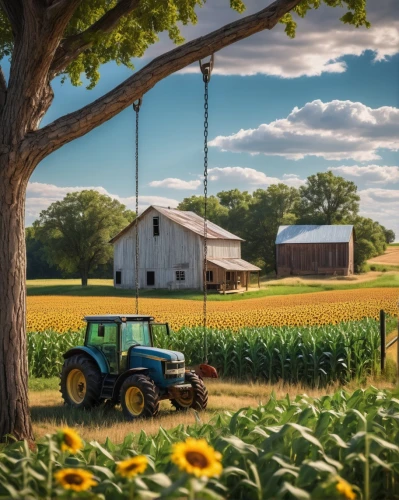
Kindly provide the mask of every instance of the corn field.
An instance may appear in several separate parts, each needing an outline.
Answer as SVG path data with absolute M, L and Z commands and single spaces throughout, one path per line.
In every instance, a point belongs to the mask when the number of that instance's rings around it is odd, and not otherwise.
M 60 372 L 64 360 L 62 356 L 67 350 L 78 345 L 83 345 L 84 339 L 84 333 L 82 329 L 80 332 L 72 332 L 65 334 L 60 334 L 54 331 L 36 332 L 27 333 L 27 344 L 29 372 L 29 377 L 48 378 L 58 376 Z
M 350 322 L 332 326 L 244 328 L 238 331 L 207 329 L 207 335 L 209 363 L 217 368 L 220 376 L 226 378 L 274 383 L 281 380 L 288 383 L 299 383 L 313 387 L 323 387 L 334 382 L 345 383 L 352 379 L 361 379 L 373 373 L 377 368 L 379 361 L 379 329 L 377 321 L 368 319 L 357 322 Z M 28 333 L 28 352 L 30 377 L 47 377 L 58 376 L 63 362 L 62 354 L 70 348 L 83 343 L 83 332 L 62 334 L 50 331 L 42 333 Z M 184 328 L 169 337 L 165 335 L 158 335 L 154 342 L 156 346 L 179 351 L 185 354 L 186 364 L 192 366 L 203 362 L 204 337 L 202 328 Z
M 334 382 L 345 383 L 352 379 L 360 379 L 374 372 L 377 368 L 379 360 L 379 328 L 376 320 L 365 320 L 358 322 L 343 323 L 335 326 L 303 327 L 285 327 L 243 328 L 237 332 L 226 330 L 207 330 L 208 356 L 209 363 L 217 368 L 220 376 L 226 378 L 274 383 L 281 380 L 291 384 L 299 383 L 313 387 L 322 387 Z M 195 365 L 203 362 L 203 351 L 204 337 L 202 328 L 184 328 L 172 337 L 165 336 L 157 340 L 159 346 L 183 352 L 186 356 L 186 364 Z
M 292 400 L 288 397 L 278 400 L 272 395 L 267 404 L 233 413 L 225 412 L 216 416 L 207 424 L 202 424 L 198 416 L 196 424 L 188 427 L 181 425 L 168 431 L 161 428 L 155 436 L 149 436 L 143 431 L 138 435 L 128 434 L 120 445 L 107 439 L 102 445 L 95 441 L 82 444 L 82 448 L 73 455 L 68 451 L 62 451 L 59 433 L 46 436 L 32 452 L 27 442 L 15 442 L 4 447 L 0 454 L 0 498 L 20 499 L 59 498 L 99 498 L 115 500 L 128 498 L 138 500 L 154 498 L 181 499 L 188 498 L 250 500 L 272 499 L 399 500 L 399 401 L 393 392 L 370 387 L 366 390 L 358 390 L 351 394 L 341 389 L 333 395 L 314 398 L 303 395 Z M 171 461 L 172 445 L 186 441 L 189 437 L 196 441 L 203 439 L 217 452 L 221 462 L 221 470 L 212 477 L 198 478 L 180 469 Z M 119 464 L 138 456 L 148 464 L 145 470 L 130 478 L 121 475 Z M 88 475 L 94 480 L 75 492 L 65 489 L 69 486 L 66 480 L 59 481 L 60 474 L 68 472 L 76 482 L 76 476 Z

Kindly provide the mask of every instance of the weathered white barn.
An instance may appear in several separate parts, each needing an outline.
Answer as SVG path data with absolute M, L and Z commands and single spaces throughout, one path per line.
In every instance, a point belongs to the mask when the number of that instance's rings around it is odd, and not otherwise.
M 184 289 L 203 289 L 204 229 L 204 219 L 194 213 L 156 206 L 151 206 L 138 217 L 138 224 L 135 220 L 110 241 L 114 246 L 114 287 L 135 288 L 135 247 L 136 229 L 138 225 L 140 247 L 139 254 L 139 288 Z M 242 239 L 208 221 L 207 242 L 207 288 L 230 290 L 248 287 L 251 271 L 259 274 L 260 268 L 241 259 L 241 245 Z

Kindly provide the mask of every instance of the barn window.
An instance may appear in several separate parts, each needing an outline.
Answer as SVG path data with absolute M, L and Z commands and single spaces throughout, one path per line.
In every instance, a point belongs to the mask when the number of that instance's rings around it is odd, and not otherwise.
M 159 231 L 159 217 L 157 216 L 155 217 L 153 217 L 153 236 L 159 236 L 160 232 Z
M 122 279 L 122 272 L 120 271 L 116 271 L 115 276 L 115 284 L 117 285 L 121 285 Z
M 226 281 L 230 281 L 231 279 L 231 274 L 228 270 L 228 272 L 226 272 Z
M 185 271 L 176 271 L 176 281 L 185 281 Z
M 155 284 L 155 272 L 153 271 L 147 271 L 147 286 L 154 286 Z
M 207 283 L 208 282 L 213 282 L 213 271 L 207 271 L 206 276 Z

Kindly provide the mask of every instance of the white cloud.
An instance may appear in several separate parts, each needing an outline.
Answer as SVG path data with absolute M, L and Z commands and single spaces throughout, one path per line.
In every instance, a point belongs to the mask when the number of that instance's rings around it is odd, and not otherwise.
M 357 29 L 352 26 L 345 25 L 338 20 L 347 10 L 340 8 L 332 8 L 322 5 L 319 9 L 310 11 L 304 19 L 295 16 L 298 25 L 295 39 L 288 38 L 284 31 L 283 25 L 279 24 L 270 31 L 266 30 L 234 44 L 217 53 L 214 73 L 222 75 L 245 75 L 263 74 L 286 78 L 294 78 L 304 76 L 318 76 L 324 73 L 341 73 L 346 71 L 346 63 L 341 59 L 345 56 L 359 56 L 368 50 L 372 51 L 377 64 L 399 52 L 399 11 L 396 0 L 367 2 L 368 17 L 372 25 L 371 29 L 361 28 Z M 188 41 L 211 32 L 230 22 L 243 17 L 231 10 L 226 0 L 214 0 L 206 3 L 202 9 L 197 9 L 198 22 L 196 26 L 183 27 L 182 31 Z M 152 47 L 146 55 L 152 57 L 174 47 L 167 36 L 162 34 L 161 42 Z M 272 1 L 256 0 L 246 0 L 247 10 L 243 15 L 249 15 L 262 9 Z M 184 69 L 181 73 L 195 73 L 199 71 L 197 63 Z
M 167 179 L 151 181 L 148 186 L 155 187 L 164 187 L 172 189 L 183 190 L 196 190 L 201 184 L 201 180 L 196 180 L 186 181 L 181 179 L 175 178 L 165 178 Z
M 399 239 L 399 221 L 398 217 L 399 209 L 399 190 L 376 188 L 370 188 L 359 191 L 358 193 L 361 199 L 360 204 L 360 215 L 370 218 L 377 221 L 383 225 L 388 229 L 392 229 L 395 233 L 397 242 Z
M 47 208 L 51 204 L 64 198 L 67 193 L 83 191 L 84 190 L 96 190 L 101 194 L 105 194 L 117 200 L 131 210 L 135 210 L 135 204 L 136 200 L 134 196 L 130 197 L 123 197 L 109 193 L 106 189 L 100 186 L 92 187 L 94 186 L 61 187 L 50 184 L 35 182 L 29 182 L 27 190 L 26 207 L 26 225 L 31 224 L 39 215 L 41 211 Z M 168 206 L 173 208 L 177 207 L 179 201 L 174 199 L 158 196 L 139 196 L 139 212 L 151 205 Z
M 283 183 L 292 186 L 297 187 L 304 184 L 306 182 L 294 174 L 284 174 L 282 179 L 275 177 L 271 177 L 262 172 L 252 168 L 240 167 L 217 167 L 209 169 L 210 179 L 212 181 L 225 180 L 235 182 L 238 187 L 247 186 L 255 186 L 262 188 L 274 184 Z
M 390 183 L 395 183 L 399 182 L 399 166 L 386 166 L 372 165 L 360 166 L 356 165 L 350 166 L 343 166 L 331 167 L 328 169 L 332 171 L 337 175 L 341 175 L 347 178 L 351 178 L 358 179 L 365 183 L 383 184 Z
M 302 179 L 298 176 L 300 175 L 292 174 L 284 174 L 281 182 L 288 185 L 289 186 L 295 187 L 299 187 L 306 184 L 306 179 Z
M 331 160 L 353 159 L 359 161 L 367 161 L 379 159 L 378 150 L 384 148 L 395 151 L 399 149 L 399 138 L 397 132 L 399 124 L 399 109 L 391 106 L 386 106 L 374 109 L 359 102 L 335 100 L 325 103 L 320 100 L 316 100 L 306 104 L 301 108 L 295 107 L 287 117 L 262 125 L 255 129 L 242 130 L 229 136 L 218 136 L 208 144 L 224 151 L 241 152 L 279 156 L 295 160 L 302 159 L 306 156 L 316 156 Z

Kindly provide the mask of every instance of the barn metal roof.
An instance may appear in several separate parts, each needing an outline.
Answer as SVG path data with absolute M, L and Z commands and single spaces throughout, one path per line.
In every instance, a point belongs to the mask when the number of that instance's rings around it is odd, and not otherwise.
M 242 259 L 234 258 L 230 259 L 227 258 L 223 259 L 207 259 L 208 262 L 218 266 L 229 271 L 259 271 L 262 270 L 258 267 L 253 265 Z
M 280 226 L 278 232 L 276 240 L 276 244 L 297 243 L 345 243 L 349 242 L 353 231 L 353 225 L 292 225 L 288 226 Z
M 173 209 L 152 205 L 145 210 L 139 217 L 140 220 L 150 209 L 154 209 L 176 223 L 184 227 L 201 236 L 204 234 L 204 219 L 193 212 L 189 211 L 182 211 L 177 209 Z M 215 224 L 209 221 L 207 223 L 207 239 L 219 239 L 243 241 L 244 240 Z M 110 241 L 110 243 L 114 243 L 134 225 L 136 221 L 134 221 L 130 224 L 114 237 Z
M 200 235 L 203 236 L 204 232 L 204 218 L 190 211 L 183 211 L 176 209 L 171 209 L 158 206 L 152 206 L 153 208 L 167 217 L 171 220 Z M 210 239 L 222 239 L 243 241 L 242 239 L 217 225 L 209 221 L 207 223 L 207 237 Z

